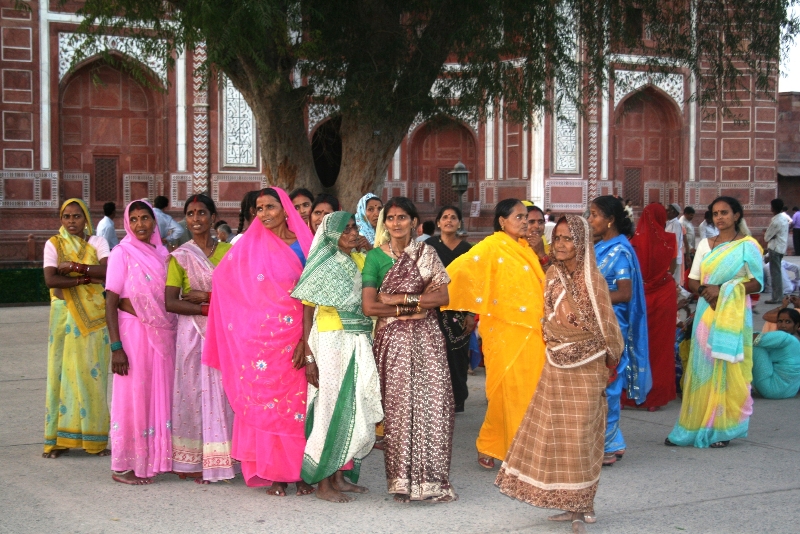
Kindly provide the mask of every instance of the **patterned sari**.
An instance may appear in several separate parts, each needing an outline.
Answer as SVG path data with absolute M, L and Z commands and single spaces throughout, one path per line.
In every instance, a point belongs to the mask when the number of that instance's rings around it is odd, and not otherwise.
M 378 319 L 373 350 L 379 372 L 385 417 L 385 466 L 389 493 L 407 495 L 413 500 L 452 498 L 456 496 L 449 479 L 454 423 L 454 405 L 445 342 L 434 310 L 428 310 L 425 318 L 416 320 L 400 320 L 394 317 L 383 317 Z M 391 294 L 405 293 L 418 294 L 447 284 L 450 280 L 434 249 L 422 243 L 412 241 L 397 261 L 389 270 L 380 285 L 380 292 Z M 367 255 L 386 254 L 377 248 L 370 251 Z
M 689 357 L 684 377 L 683 397 L 679 419 L 668 438 L 672 443 L 682 446 L 708 447 L 714 443 L 747 436 L 753 401 L 751 396 L 753 327 L 750 297 L 745 294 L 744 283 L 753 278 L 763 285 L 762 248 L 751 236 L 719 245 L 700 259 L 701 263 L 701 284 L 721 285 L 716 310 L 712 309 L 705 299 L 699 298 L 696 309 Z
M 342 468 L 353 483 L 358 481 L 361 462 L 371 451 L 375 440 L 374 426 L 383 419 L 379 381 L 371 344 L 372 320 L 362 314 L 362 289 L 360 269 L 354 260 L 340 251 L 338 243 L 344 229 L 353 216 L 347 212 L 341 211 L 326 215 L 315 236 L 306 266 L 292 296 L 317 307 L 314 324 L 309 336 L 309 345 L 316 359 L 319 375 L 319 390 L 309 383 L 306 425 L 307 442 L 304 455 L 302 474 L 303 480 L 311 484 L 316 483 Z M 318 321 L 321 307 L 333 307 L 342 325 L 333 330 Z
M 553 259 L 553 267 L 548 271 L 545 292 L 545 314 L 544 333 L 547 346 L 547 359 L 535 394 L 498 474 L 495 483 L 504 494 L 542 508 L 555 508 L 573 512 L 589 512 L 594 510 L 594 498 L 598 487 L 604 448 L 604 430 L 606 422 L 605 388 L 610 368 L 615 368 L 625 345 L 612 308 L 606 282 L 596 267 L 590 229 L 585 219 L 570 214 L 566 220 L 576 248 L 577 267 L 574 273 L 569 273 L 564 264 Z
M 291 296 L 303 270 L 302 262 L 294 249 L 256 220 L 213 272 L 213 296 L 210 306 L 202 363 L 221 371 L 224 388 L 235 414 L 231 455 L 242 462 L 242 472 L 247 486 L 268 486 L 275 482 L 296 482 L 300 480 L 304 449 L 306 444 L 305 431 L 307 384 L 304 369 L 293 369 L 292 356 L 302 336 L 303 303 Z M 274 188 L 279 194 L 289 230 L 295 234 L 304 257 L 308 254 L 312 234 L 283 190 Z
M 109 416 L 107 401 L 107 386 L 110 351 L 105 316 L 105 298 L 100 283 L 61 289 L 64 300 L 56 298 L 51 290 L 51 303 L 48 352 L 48 364 L 44 452 L 49 453 L 54 449 L 81 448 L 93 454 L 103 451 L 108 442 Z M 58 254 L 58 263 L 70 261 L 90 265 L 99 265 L 97 251 L 86 240 L 70 234 L 62 225 L 58 234 L 50 238 Z M 81 200 L 72 198 L 61 205 L 60 216 L 69 204 L 75 203 L 79 205 L 86 219 L 86 234 L 92 236 L 91 218 L 85 205 Z
M 233 426 L 233 412 L 225 395 L 219 370 L 202 364 L 201 359 L 207 320 L 203 315 L 178 315 L 175 378 L 172 414 L 172 446 L 173 470 L 177 472 L 192 473 L 203 471 L 203 480 L 215 481 L 233 478 L 240 467 L 231 458 L 231 442 Z M 171 253 L 184 271 L 193 290 L 211 292 L 213 265 L 194 241 L 189 241 Z

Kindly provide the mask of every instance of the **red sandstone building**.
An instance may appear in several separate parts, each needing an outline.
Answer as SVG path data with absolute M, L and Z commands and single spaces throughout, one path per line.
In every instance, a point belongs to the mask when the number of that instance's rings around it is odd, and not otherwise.
M 96 55 L 74 68 L 76 16 L 50 4 L 32 1 L 30 13 L 5 7 L 0 10 L 0 80 L 2 92 L 2 160 L 0 164 L 0 260 L 41 259 L 42 241 L 58 230 L 58 208 L 63 198 L 80 197 L 89 205 L 96 222 L 104 202 L 115 201 L 120 207 L 132 199 L 166 195 L 176 213 L 191 193 L 209 191 L 228 221 L 233 222 L 243 194 L 264 184 L 255 121 L 243 98 L 232 86 L 204 85 L 192 72 L 203 59 L 203 49 L 185 51 L 172 72 L 148 57 L 136 57 L 149 69 L 152 83 L 169 89 L 161 92 L 141 85 L 125 73 L 108 66 Z M 713 198 L 723 193 L 741 199 L 751 228 L 759 236 L 769 221 L 769 203 L 778 193 L 778 151 L 789 169 L 799 167 L 798 152 L 800 112 L 797 94 L 781 101 L 781 138 L 779 150 L 779 108 L 769 95 L 742 95 L 732 117 L 722 117 L 717 106 L 702 109 L 688 99 L 695 89 L 688 73 L 679 69 L 662 79 L 653 79 L 641 71 L 637 55 L 621 55 L 616 58 L 616 82 L 582 117 L 573 109 L 562 110 L 562 120 L 548 115 L 541 122 L 525 126 L 497 117 L 479 125 L 456 122 L 434 128 L 425 123 L 414 123 L 394 156 L 383 187 L 384 199 L 397 194 L 411 197 L 426 215 L 457 199 L 447 174 L 460 159 L 471 172 L 466 202 L 480 202 L 482 216 L 469 222 L 471 231 L 488 230 L 490 213 L 497 201 L 509 197 L 528 198 L 557 212 L 583 212 L 593 196 L 614 193 L 632 199 L 637 211 L 652 201 L 690 205 L 702 213 Z M 328 120 L 326 107 L 310 106 L 308 116 L 308 136 L 317 136 Z M 127 47 L 132 42 L 115 36 L 102 45 L 111 51 Z M 780 187 L 796 197 L 798 188 L 787 179 Z M 37 243 L 25 241 L 32 232 Z M 800 199 L 784 199 L 791 205 Z

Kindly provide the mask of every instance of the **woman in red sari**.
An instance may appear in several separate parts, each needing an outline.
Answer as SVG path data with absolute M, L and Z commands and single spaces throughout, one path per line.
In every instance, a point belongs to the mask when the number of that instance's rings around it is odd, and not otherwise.
M 676 398 L 674 349 L 677 312 L 677 295 L 675 282 L 671 275 L 675 260 L 675 250 L 676 244 L 673 236 L 665 232 L 666 218 L 666 211 L 663 205 L 654 203 L 647 206 L 644 210 L 634 236 L 630 241 L 638 257 L 644 283 L 647 315 L 649 354 L 653 384 L 645 402 L 637 406 L 654 411 Z M 635 402 L 623 397 L 623 405 L 636 408 Z

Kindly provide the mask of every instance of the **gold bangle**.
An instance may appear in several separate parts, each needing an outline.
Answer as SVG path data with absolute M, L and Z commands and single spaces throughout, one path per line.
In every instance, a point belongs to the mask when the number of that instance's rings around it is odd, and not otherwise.
M 407 292 L 404 296 L 404 300 L 403 304 L 406 305 L 408 304 L 408 298 L 409 294 Z
M 396 317 L 399 317 L 400 313 L 400 306 L 398 305 L 396 305 Z

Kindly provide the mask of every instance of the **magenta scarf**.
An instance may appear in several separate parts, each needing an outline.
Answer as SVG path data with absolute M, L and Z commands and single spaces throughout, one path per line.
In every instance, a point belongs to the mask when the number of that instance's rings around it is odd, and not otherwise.
M 295 347 L 302 336 L 303 304 L 290 296 L 301 275 L 303 267 L 295 252 L 271 231 L 267 230 L 257 219 L 226 255 L 213 272 L 213 293 L 207 325 L 202 363 L 221 370 L 225 391 L 238 419 L 250 426 L 276 434 L 290 436 L 304 435 L 307 384 L 304 371 L 292 369 L 292 357 Z M 287 217 L 287 226 L 296 236 L 303 253 L 307 257 L 313 236 L 283 190 L 275 187 Z

